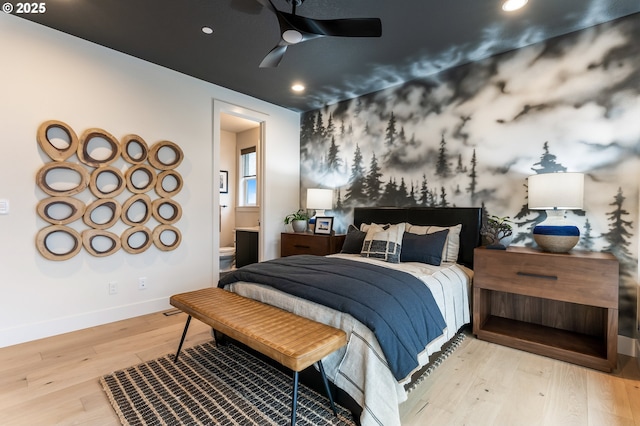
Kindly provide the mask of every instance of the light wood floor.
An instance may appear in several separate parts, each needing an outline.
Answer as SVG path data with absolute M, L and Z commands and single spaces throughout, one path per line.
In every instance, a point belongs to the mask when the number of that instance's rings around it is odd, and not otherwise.
M 633 425 L 640 426 L 640 374 L 635 359 L 621 356 L 618 369 L 612 374 L 607 374 L 477 340 L 471 336 L 464 340 L 463 344 L 415 390 L 401 407 L 403 425 Z M 98 382 L 99 376 L 174 352 L 186 318 L 182 313 L 170 316 L 158 313 L 37 341 L 0 349 L 0 424 L 4 426 L 73 425 L 120 425 L 118 420 Z M 209 329 L 198 321 L 193 320 L 185 347 L 211 340 Z

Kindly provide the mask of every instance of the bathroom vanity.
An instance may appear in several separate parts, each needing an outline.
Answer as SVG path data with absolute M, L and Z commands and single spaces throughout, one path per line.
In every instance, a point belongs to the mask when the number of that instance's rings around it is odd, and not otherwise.
M 246 265 L 258 262 L 259 256 L 258 252 L 259 242 L 259 227 L 249 227 L 245 228 L 236 228 L 236 267 L 239 268 Z

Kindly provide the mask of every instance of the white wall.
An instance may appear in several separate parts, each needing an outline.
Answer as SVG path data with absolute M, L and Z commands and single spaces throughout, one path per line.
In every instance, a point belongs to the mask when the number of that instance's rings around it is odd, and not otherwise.
M 277 256 L 282 216 L 298 207 L 299 165 L 288 159 L 286 168 L 279 164 L 285 153 L 299 153 L 299 115 L 293 112 L 172 71 L 6 14 L 0 14 L 0 79 L 2 86 L 0 93 L 0 199 L 10 199 L 11 214 L 0 216 L 0 347 L 165 309 L 171 294 L 212 285 L 218 278 L 217 252 L 220 239 L 213 224 L 219 221 L 217 178 L 219 147 L 212 145 L 215 121 L 212 116 L 214 98 L 255 110 L 266 116 L 265 189 L 270 200 L 264 207 L 265 257 Z M 184 189 L 173 198 L 182 206 L 183 216 L 176 226 L 182 231 L 182 244 L 175 251 L 163 252 L 152 247 L 140 255 L 130 255 L 122 250 L 105 258 L 92 257 L 84 250 L 70 260 L 59 262 L 46 260 L 35 249 L 35 234 L 47 224 L 36 215 L 36 203 L 46 195 L 35 184 L 36 171 L 48 160 L 36 144 L 36 130 L 41 123 L 52 119 L 64 121 L 79 133 L 90 127 L 99 127 L 119 138 L 129 133 L 139 134 L 150 144 L 163 139 L 173 141 L 183 149 L 185 159 L 178 169 L 184 179 Z M 148 290 L 137 290 L 137 279 L 142 276 L 148 277 Z M 109 281 L 118 281 L 119 294 L 107 295 Z
M 220 209 L 221 219 L 220 242 L 220 247 L 233 246 L 235 241 L 234 230 L 236 226 L 235 221 L 236 189 L 236 176 L 237 172 L 236 149 L 236 142 L 237 134 L 229 131 L 221 131 L 220 162 L 220 170 L 224 170 L 228 172 L 228 193 L 224 194 L 220 193 L 220 206 L 227 206 Z

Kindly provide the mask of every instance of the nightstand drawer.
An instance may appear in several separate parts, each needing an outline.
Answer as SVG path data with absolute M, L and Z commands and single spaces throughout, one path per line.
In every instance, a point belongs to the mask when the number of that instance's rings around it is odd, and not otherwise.
M 481 288 L 588 305 L 618 309 L 618 263 L 614 257 L 605 253 L 572 252 L 568 254 L 546 253 L 524 248 L 514 247 L 505 251 L 483 249 L 482 255 L 475 258 L 475 273 L 481 277 L 473 283 Z
M 281 257 L 296 255 L 306 254 L 315 255 L 327 255 L 336 253 L 340 251 L 344 240 L 344 235 L 321 235 L 306 233 L 281 233 Z
M 283 239 L 283 247 L 287 246 L 294 250 L 298 254 L 311 254 L 328 251 L 329 247 L 328 246 L 329 242 L 328 238 L 324 238 L 307 235 L 303 235 L 287 234 Z

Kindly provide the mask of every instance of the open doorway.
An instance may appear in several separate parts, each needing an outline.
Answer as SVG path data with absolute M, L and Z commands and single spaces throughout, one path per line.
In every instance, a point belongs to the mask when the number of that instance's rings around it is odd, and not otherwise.
M 219 193 L 214 194 L 214 218 L 219 226 L 214 226 L 214 257 L 216 253 L 221 261 L 217 262 L 218 271 L 222 272 L 260 259 L 262 239 L 260 228 L 262 213 L 262 196 L 263 180 L 261 175 L 264 126 L 265 117 L 256 112 L 231 105 L 214 101 L 214 126 L 220 130 L 214 132 L 214 166 L 214 170 L 219 179 Z

